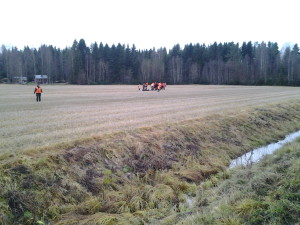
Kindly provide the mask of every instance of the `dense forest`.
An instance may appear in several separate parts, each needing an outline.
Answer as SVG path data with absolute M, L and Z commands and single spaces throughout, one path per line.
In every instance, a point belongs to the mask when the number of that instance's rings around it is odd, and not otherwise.
M 138 50 L 133 46 L 119 44 L 110 46 L 102 43 L 93 43 L 88 47 L 84 39 L 74 41 L 72 46 L 62 49 L 52 46 L 42 45 L 38 49 L 26 47 L 22 50 L 15 47 L 9 48 L 2 46 L 0 50 L 0 81 L 9 83 L 16 77 L 27 77 L 27 81 L 33 81 L 34 75 L 39 74 L 48 75 L 49 83 L 65 82 L 73 84 L 135 84 L 145 82 L 161 81 L 170 84 L 233 84 L 256 85 L 300 85 L 300 56 L 298 44 L 279 50 L 277 42 L 259 43 L 245 42 L 241 44 L 232 42 L 226 43 L 215 43 L 210 45 L 200 44 L 189 44 L 182 47 L 178 44 L 169 50 L 165 48 L 145 50 Z

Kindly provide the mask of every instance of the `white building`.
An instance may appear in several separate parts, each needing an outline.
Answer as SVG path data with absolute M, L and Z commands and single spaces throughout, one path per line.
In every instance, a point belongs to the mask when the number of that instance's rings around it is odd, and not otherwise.
M 34 82 L 38 84 L 47 84 L 48 82 L 48 76 L 46 75 L 35 75 Z

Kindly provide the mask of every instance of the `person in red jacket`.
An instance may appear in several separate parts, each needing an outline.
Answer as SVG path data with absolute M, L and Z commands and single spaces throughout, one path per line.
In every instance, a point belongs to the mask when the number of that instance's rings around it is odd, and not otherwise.
M 39 102 L 41 101 L 41 93 L 43 93 L 42 88 L 41 89 L 39 85 L 38 85 L 35 87 L 34 94 L 36 94 L 36 101 Z

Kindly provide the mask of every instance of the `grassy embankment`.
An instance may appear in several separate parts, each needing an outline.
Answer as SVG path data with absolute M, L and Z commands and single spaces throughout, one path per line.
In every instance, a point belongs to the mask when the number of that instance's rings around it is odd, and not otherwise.
M 208 183 L 201 183 L 212 175 L 225 170 L 230 160 L 253 148 L 276 140 L 300 128 L 300 103 L 294 102 L 246 110 L 239 114 L 220 114 L 198 119 L 172 124 L 167 124 L 161 128 L 149 127 L 103 135 L 92 139 L 71 144 L 64 150 L 50 149 L 41 149 L 25 151 L 11 158 L 6 154 L 1 156 L 0 177 L 0 221 L 4 224 L 19 223 L 24 224 L 56 222 L 58 224 L 130 224 L 169 223 L 161 220 L 166 217 L 172 221 L 184 216 L 190 211 L 195 210 L 188 207 L 187 198 L 196 196 L 198 188 L 210 187 L 215 186 Z M 239 203 L 239 214 L 246 218 L 250 216 L 246 207 L 260 208 L 266 205 L 261 206 L 259 200 L 247 198 Z M 209 205 L 212 200 L 200 200 L 200 204 Z M 223 214 L 216 218 L 207 218 L 212 220 L 217 219 L 222 220 Z M 227 177 L 226 171 L 223 175 Z
M 200 224 L 233 224 L 276 224 L 280 225 L 285 224 L 299 224 L 300 220 L 300 139 L 281 148 L 272 155 L 267 156 L 257 164 L 242 168 L 231 169 L 224 177 L 224 173 L 219 173 L 200 185 L 197 191 L 197 197 L 194 204 L 193 212 L 180 217 L 173 215 L 161 221 L 160 224 L 179 224 L 183 225 Z

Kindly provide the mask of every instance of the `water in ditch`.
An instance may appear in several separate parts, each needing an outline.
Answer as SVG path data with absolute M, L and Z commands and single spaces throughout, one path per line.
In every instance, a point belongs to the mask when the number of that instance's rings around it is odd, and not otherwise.
M 272 153 L 280 148 L 285 144 L 293 141 L 297 138 L 300 137 L 300 129 L 299 131 L 292 133 L 288 135 L 282 140 L 278 141 L 279 142 L 269 144 L 269 145 L 258 148 L 251 151 L 231 161 L 231 163 L 229 167 L 229 169 L 240 166 L 245 166 L 250 165 L 257 162 L 264 156 Z M 187 207 L 191 208 L 194 204 L 196 199 L 197 198 L 188 196 L 187 195 L 186 200 Z
M 297 138 L 300 137 L 300 129 L 299 131 L 292 133 L 288 135 L 282 140 L 278 141 L 279 142 L 269 144 L 269 145 L 258 148 L 251 151 L 231 161 L 231 163 L 228 168 L 233 168 L 239 166 L 245 166 L 250 165 L 257 162 L 264 156 L 272 153 L 280 148 L 285 144 L 293 141 Z

